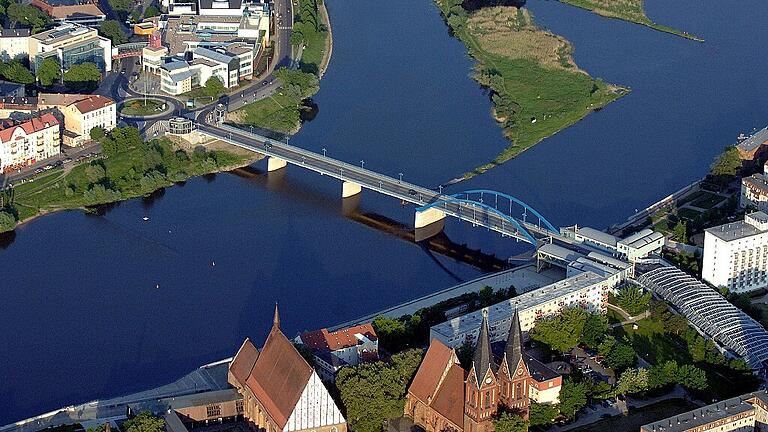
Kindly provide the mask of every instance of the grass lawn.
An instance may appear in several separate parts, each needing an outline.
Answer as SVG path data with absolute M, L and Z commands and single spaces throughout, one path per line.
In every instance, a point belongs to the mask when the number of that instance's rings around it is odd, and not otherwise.
M 268 97 L 247 105 L 242 108 L 243 117 L 242 122 L 243 124 L 256 126 L 282 133 L 290 133 L 300 124 L 299 112 L 296 107 L 301 103 L 300 99 L 278 92 Z
M 592 11 L 597 14 L 606 17 L 619 19 L 647 26 L 653 29 L 672 34 L 696 41 L 703 42 L 701 38 L 683 31 L 677 30 L 668 26 L 652 22 L 645 13 L 644 8 L 644 0 L 560 0 L 561 2 Z
M 320 31 L 310 31 L 307 25 L 302 25 L 305 49 L 303 50 L 300 65 L 300 69 L 306 72 L 318 75 L 321 64 L 329 43 L 329 32 L 325 29 L 324 24 L 321 24 Z M 301 11 L 306 7 L 311 7 L 315 4 L 315 0 L 300 0 L 300 5 L 296 19 L 301 21 Z M 328 21 L 324 7 L 318 7 L 317 12 L 320 24 Z
M 686 364 L 691 362 L 691 358 L 689 353 L 685 346 L 680 345 L 668 335 L 664 333 L 663 324 L 650 318 L 646 318 L 637 322 L 638 329 L 634 330 L 631 324 L 615 329 L 616 337 L 620 339 L 627 338 L 636 352 L 647 361 L 652 364 L 656 364 L 671 360 L 674 360 L 681 364 Z
M 703 192 L 703 196 L 699 197 L 695 201 L 691 202 L 691 205 L 699 208 L 706 209 L 710 209 L 716 206 L 726 199 L 721 196 L 717 195 L 707 192 Z
M 628 415 L 624 416 L 618 416 L 605 419 L 584 427 L 574 429 L 575 432 L 635 431 L 640 430 L 640 427 L 648 423 L 689 411 L 697 407 L 696 406 L 682 399 L 670 399 L 640 408 L 630 409 Z
M 694 221 L 698 219 L 701 215 L 702 213 L 696 210 L 689 208 L 682 208 L 677 211 L 678 216 L 682 218 L 686 219 L 690 221 Z
M 156 114 L 161 112 L 164 110 L 165 102 L 155 99 L 147 99 L 146 101 L 142 100 L 132 100 L 121 104 L 119 111 L 123 114 L 131 116 L 143 116 Z

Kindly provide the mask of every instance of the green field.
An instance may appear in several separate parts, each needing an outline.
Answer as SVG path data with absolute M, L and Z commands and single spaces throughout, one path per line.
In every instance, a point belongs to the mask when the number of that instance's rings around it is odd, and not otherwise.
M 698 211 L 690 208 L 682 208 L 677 211 L 678 216 L 679 216 L 690 221 L 694 221 L 698 219 L 701 215 L 701 212 Z
M 652 22 L 645 13 L 644 8 L 644 0 L 560 0 L 561 2 L 591 11 L 602 16 L 619 19 L 643 25 L 656 30 L 668 33 L 696 41 L 703 42 L 701 38 L 686 32 L 678 30 L 668 26 Z
M 325 53 L 328 48 L 329 42 L 329 32 L 326 23 L 328 19 L 325 8 L 321 6 L 320 0 L 299 0 L 299 8 L 295 11 L 294 24 L 294 30 L 299 36 L 292 41 L 297 45 L 304 45 L 305 47 L 302 53 L 300 64 L 300 68 L 302 71 L 319 75 Z
M 119 110 L 121 113 L 129 116 L 146 116 L 160 113 L 164 110 L 165 102 L 156 99 L 138 100 L 139 99 L 125 102 L 119 106 Z
M 590 113 L 601 108 L 627 93 L 627 89 L 607 84 L 577 69 L 570 55 L 572 48 L 567 41 L 536 26 L 527 11 L 512 6 L 485 8 L 471 14 L 464 10 L 456 0 L 436 0 L 455 36 L 465 43 L 471 56 L 477 60 L 474 79 L 493 90 L 494 114 L 511 144 L 490 162 L 464 174 L 464 178 L 470 178 L 507 161 L 549 136 L 575 123 Z
M 670 360 L 674 360 L 681 364 L 688 364 L 692 361 L 689 353 L 685 346 L 680 345 L 666 334 L 664 332 L 663 324 L 650 318 L 646 318 L 637 322 L 638 329 L 634 330 L 631 325 L 627 325 L 614 330 L 618 339 L 626 337 L 630 342 L 634 350 L 643 358 L 651 364 L 659 364 Z
M 723 202 L 725 198 L 705 191 L 705 195 L 691 202 L 692 206 L 700 208 L 707 210 L 712 208 L 718 205 Z
M 301 103 L 301 99 L 289 96 L 281 92 L 278 92 L 268 97 L 247 105 L 242 108 L 243 116 L 241 123 L 255 126 L 282 133 L 289 133 L 296 129 L 300 122 L 299 113 L 297 106 Z

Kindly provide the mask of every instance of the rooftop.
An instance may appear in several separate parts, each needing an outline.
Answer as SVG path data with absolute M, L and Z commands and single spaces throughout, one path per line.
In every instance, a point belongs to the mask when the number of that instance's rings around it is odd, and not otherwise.
M 51 11 L 51 14 L 53 18 L 61 20 L 82 18 L 89 17 L 94 17 L 105 16 L 104 12 L 94 3 L 84 3 L 86 4 L 74 5 L 70 5 L 54 6 Z
M 674 416 L 641 426 L 641 432 L 680 432 L 692 430 L 697 427 L 706 425 L 735 415 L 753 410 L 753 406 L 749 401 L 758 398 L 765 400 L 768 396 L 764 390 L 756 393 L 752 393 L 725 400 Z
M 0 30 L 0 37 L 27 37 L 31 35 L 30 29 L 6 29 L 4 28 Z
M 233 56 L 216 51 L 210 49 L 198 47 L 194 51 L 194 58 L 203 57 L 222 64 L 228 64 L 233 58 Z
M 742 179 L 742 184 L 753 189 L 757 189 L 763 194 L 768 194 L 768 176 L 762 173 L 758 173 Z
M 33 35 L 31 36 L 38 40 L 49 44 L 59 42 L 69 38 L 87 34 L 88 33 L 93 33 L 93 37 L 97 35 L 97 31 L 84 26 L 72 23 L 65 23 L 53 29 Z
M 576 233 L 579 235 L 610 246 L 615 247 L 618 241 L 618 238 L 612 235 L 596 229 L 588 227 L 579 227 Z
M 90 112 L 98 110 L 110 105 L 115 104 L 113 100 L 104 96 L 98 95 L 90 95 L 90 96 L 77 102 L 74 104 L 78 111 L 84 114 Z
M 713 235 L 726 242 L 742 239 L 766 232 L 749 222 L 749 217 L 753 218 L 757 221 L 763 223 L 768 222 L 768 214 L 761 212 L 756 212 L 751 214 L 743 220 L 730 223 L 706 229 L 705 232 Z
M 43 130 L 53 126 L 58 126 L 59 123 L 55 116 L 51 113 L 46 113 L 38 117 L 33 118 L 25 122 L 10 126 L 0 130 L 0 140 L 5 142 L 10 141 L 15 131 L 19 128 L 23 129 L 26 134 L 32 134 Z
M 737 144 L 737 148 L 742 151 L 747 153 L 752 151 L 764 143 L 768 141 L 768 127 L 766 127 L 757 132 L 749 137 L 743 141 Z
M 358 338 L 359 335 L 373 341 L 377 340 L 377 336 L 371 324 L 369 323 L 342 329 L 331 332 L 324 328 L 320 330 L 304 333 L 300 336 L 303 343 L 315 350 L 329 350 L 334 351 L 355 346 L 363 343 L 362 338 Z

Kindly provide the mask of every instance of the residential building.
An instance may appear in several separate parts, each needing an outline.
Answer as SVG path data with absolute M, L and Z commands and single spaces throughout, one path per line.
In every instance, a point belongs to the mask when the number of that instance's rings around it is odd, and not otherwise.
M 760 211 L 745 215 L 744 220 L 726 224 L 711 228 L 705 230 L 702 278 L 717 287 L 726 287 L 732 292 L 748 292 L 768 287 L 768 214 Z
M 504 348 L 499 358 L 493 354 L 487 312 L 483 312 L 483 317 L 478 330 L 478 336 L 469 372 L 460 366 L 455 350 L 436 339 L 432 340 L 429 348 L 408 390 L 403 414 L 427 432 L 455 431 L 460 432 L 492 432 L 494 417 L 502 407 L 514 410 L 527 418 L 530 402 L 558 404 L 562 380 L 560 376 L 527 354 L 523 349 L 523 341 L 518 312 L 514 313 Z
M 42 10 L 52 17 L 55 23 L 60 24 L 67 22 L 78 24 L 86 26 L 97 27 L 106 19 L 106 15 L 99 7 L 97 2 L 85 0 L 31 0 L 30 4 Z
M 21 98 L 25 96 L 25 85 L 23 84 L 0 80 L 0 97 L 7 98 L 9 97 L 14 98 Z
M 764 160 L 768 150 L 768 126 L 755 133 L 737 144 L 736 147 L 742 160 L 745 165 L 751 165 L 760 160 Z
M 715 290 L 675 267 L 663 266 L 652 270 L 640 276 L 637 281 L 646 288 L 672 305 L 677 311 L 688 319 L 694 328 L 706 337 L 711 339 L 724 354 L 734 358 L 742 358 L 756 372 L 764 372 L 768 358 L 768 333 L 762 325 L 734 306 Z
M 612 287 L 612 282 L 592 272 L 588 271 L 525 293 L 475 312 L 465 314 L 434 326 L 430 330 L 430 338 L 439 340 L 451 348 L 458 348 L 466 341 L 476 340 L 483 317 L 483 311 L 487 311 L 490 328 L 490 335 L 492 342 L 506 340 L 515 310 L 519 313 L 522 331 L 528 331 L 533 328 L 537 319 L 558 314 L 563 308 L 579 307 L 593 313 L 605 313 L 608 294 Z
M 30 29 L 6 29 L 4 28 L 0 30 L 0 60 L 5 61 L 16 59 L 28 59 L 29 55 L 29 49 Z
M 759 432 L 768 430 L 768 395 L 765 390 L 751 393 L 721 401 L 680 414 L 647 424 L 640 428 L 640 432 L 726 432 L 730 431 L 747 432 Z
M 272 327 L 261 350 L 257 349 L 250 340 L 246 339 L 230 364 L 228 374 L 228 382 L 237 389 L 243 400 L 242 413 L 255 429 L 267 432 L 293 432 L 302 431 L 325 432 L 347 432 L 346 421 L 318 375 L 299 353 L 291 342 L 280 330 L 279 314 L 276 306 Z
M 114 129 L 117 124 L 116 104 L 112 99 L 99 95 L 89 95 L 88 97 L 61 108 L 64 117 L 65 129 L 77 135 L 69 137 L 71 141 L 69 145 L 79 145 L 90 139 L 90 133 L 93 128 L 101 128 L 107 131 Z
M 740 200 L 740 207 L 745 208 L 750 207 L 760 211 L 768 211 L 768 163 L 763 166 L 763 173 L 757 173 L 748 177 L 742 178 Z
M 325 328 L 310 332 L 303 333 L 296 337 L 295 341 L 312 349 L 316 359 L 317 371 L 324 380 L 334 381 L 336 374 L 341 367 L 356 365 L 364 361 L 374 361 L 378 359 L 378 338 L 375 331 L 370 323 L 340 329 L 330 332 Z
M 55 57 L 62 67 L 63 72 L 68 70 L 72 65 L 87 62 L 95 63 L 102 71 L 111 72 L 112 58 L 112 46 L 110 40 L 98 35 L 97 30 L 73 23 L 65 23 L 51 30 L 39 33 L 30 37 L 29 49 L 30 63 L 34 71 L 43 59 L 51 57 Z
M 9 172 L 35 163 L 60 153 L 60 123 L 52 113 L 46 113 L 22 123 L 3 127 L 0 131 L 0 172 Z

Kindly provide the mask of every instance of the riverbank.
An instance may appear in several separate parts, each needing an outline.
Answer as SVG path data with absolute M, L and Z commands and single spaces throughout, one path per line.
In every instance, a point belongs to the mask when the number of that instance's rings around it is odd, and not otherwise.
M 667 33 L 699 42 L 704 42 L 704 39 L 695 35 L 664 25 L 653 22 L 646 15 L 644 9 L 644 0 L 558 0 L 566 4 L 590 11 L 604 17 L 618 19 L 645 26 L 655 30 Z
M 483 7 L 472 11 L 465 10 L 457 0 L 435 0 L 454 35 L 465 43 L 470 55 L 478 61 L 473 77 L 482 85 L 490 89 L 494 106 L 492 114 L 511 143 L 490 162 L 476 168 L 451 181 L 453 183 L 476 176 L 513 158 L 542 140 L 577 122 L 590 113 L 599 109 L 629 92 L 628 88 L 603 82 L 578 68 L 572 56 L 573 47 L 567 40 L 537 26 L 528 10 L 512 6 Z
M 100 158 L 75 166 L 68 170 L 58 170 L 15 187 L 3 193 L 5 205 L 4 211 L 13 215 L 18 225 L 5 227 L 11 230 L 40 216 L 63 210 L 81 209 L 86 210 L 99 206 L 148 195 L 158 190 L 186 180 L 192 177 L 232 170 L 255 162 L 258 158 L 255 154 L 226 150 L 214 145 L 207 149 L 199 147 L 192 150 L 189 145 L 165 138 L 144 143 L 135 128 L 118 128 L 105 139 L 119 140 L 121 148 L 109 150 Z
M 310 109 L 305 102 L 319 91 L 319 81 L 327 69 L 332 54 L 332 33 L 329 16 L 325 4 L 316 0 L 300 0 L 298 10 L 294 22 L 291 43 L 302 47 L 297 71 L 282 70 L 276 73 L 282 85 L 275 93 L 265 98 L 247 105 L 229 114 L 228 121 L 236 124 L 261 128 L 266 134 L 270 131 L 286 135 L 296 134 L 301 126 L 301 112 Z

